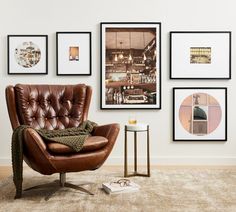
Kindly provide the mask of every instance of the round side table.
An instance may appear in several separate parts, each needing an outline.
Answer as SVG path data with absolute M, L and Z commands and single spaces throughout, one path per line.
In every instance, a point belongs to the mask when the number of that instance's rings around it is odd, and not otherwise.
M 125 125 L 125 134 L 124 157 L 125 157 L 124 164 L 124 177 L 139 176 L 150 177 L 150 160 L 149 141 L 149 125 L 139 123 L 141 124 L 137 124 Z M 146 132 L 147 136 L 147 174 L 138 173 L 137 168 L 137 133 L 140 132 Z M 127 153 L 127 133 L 129 132 L 133 132 L 134 134 L 134 171 L 132 174 L 128 174 L 128 170 Z

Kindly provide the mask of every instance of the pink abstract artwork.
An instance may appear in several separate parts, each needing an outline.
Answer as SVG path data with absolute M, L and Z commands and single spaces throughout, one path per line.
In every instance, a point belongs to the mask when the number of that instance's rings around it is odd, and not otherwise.
M 221 121 L 222 117 L 222 112 L 221 107 L 217 100 L 212 96 L 206 93 L 195 93 L 185 98 L 180 106 L 179 111 L 179 119 L 183 128 L 188 132 L 197 136 L 203 136 L 212 133 L 219 125 Z

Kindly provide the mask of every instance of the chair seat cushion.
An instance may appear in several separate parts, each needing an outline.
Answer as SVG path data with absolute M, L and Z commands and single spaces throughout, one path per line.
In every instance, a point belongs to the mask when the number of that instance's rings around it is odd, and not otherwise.
M 108 142 L 107 138 L 100 136 L 89 136 L 85 141 L 83 147 L 80 152 L 87 152 L 97 150 L 105 146 Z M 76 153 L 73 149 L 66 145 L 54 142 L 48 142 L 47 145 L 49 151 L 53 153 L 59 154 Z

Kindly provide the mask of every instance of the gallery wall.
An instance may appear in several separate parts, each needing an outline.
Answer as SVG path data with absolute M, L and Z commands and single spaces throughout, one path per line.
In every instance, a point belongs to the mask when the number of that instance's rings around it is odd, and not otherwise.
M 0 115 L 1 119 L 0 128 L 1 135 L 0 144 L 0 164 L 11 164 L 11 129 L 5 101 L 5 87 L 10 84 L 22 83 L 65 84 L 85 83 L 93 86 L 93 96 L 90 109 L 89 119 L 101 124 L 116 122 L 121 124 L 121 131 L 113 150 L 106 164 L 123 164 L 124 138 L 124 125 L 127 121 L 130 114 L 136 115 L 138 121 L 150 124 L 151 152 L 151 164 L 180 164 L 184 165 L 193 164 L 205 165 L 210 164 L 222 164 L 229 165 L 236 164 L 236 136 L 235 123 L 236 113 L 235 106 L 236 102 L 235 65 L 234 61 L 236 25 L 235 1 L 209 0 L 210 1 L 200 0 L 196 1 L 182 0 L 175 1 L 169 0 L 151 0 L 145 1 L 137 0 L 133 1 L 121 0 L 117 1 L 103 0 L 96 1 L 90 0 L 69 0 L 65 1 L 51 0 L 42 0 L 37 2 L 28 0 L 21 1 L 17 0 L 1 1 L 0 10 L 0 24 L 1 28 L 0 35 Z M 162 22 L 162 28 L 162 110 L 100 110 L 100 22 Z M 216 87 L 220 86 L 228 88 L 228 142 L 172 142 L 172 117 L 173 113 L 172 88 L 184 86 L 209 86 Z M 169 31 L 189 31 L 232 31 L 232 80 L 169 80 Z M 7 38 L 7 34 L 48 34 L 48 75 L 7 75 Z M 56 31 L 92 31 L 92 76 L 56 76 Z M 144 135 L 140 135 L 138 144 L 139 148 L 140 163 L 145 163 L 145 148 Z M 129 149 L 129 155 L 132 155 L 132 137 L 128 136 L 130 140 Z

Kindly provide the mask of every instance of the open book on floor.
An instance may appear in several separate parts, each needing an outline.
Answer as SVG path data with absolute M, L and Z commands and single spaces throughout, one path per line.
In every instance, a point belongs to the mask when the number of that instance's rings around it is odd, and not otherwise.
M 109 194 L 117 194 L 130 192 L 134 192 L 139 190 L 140 186 L 137 184 L 127 179 L 120 179 L 120 180 L 112 182 L 104 183 L 102 185 L 103 189 Z

